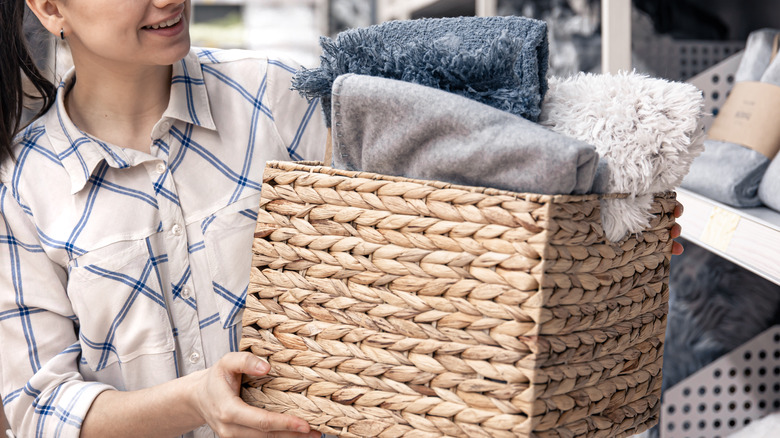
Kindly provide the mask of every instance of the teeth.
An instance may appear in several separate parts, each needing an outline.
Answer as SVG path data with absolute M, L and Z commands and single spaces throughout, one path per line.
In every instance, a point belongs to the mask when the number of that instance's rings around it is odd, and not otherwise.
M 180 21 L 182 17 L 181 14 L 165 22 L 149 26 L 144 27 L 150 29 L 155 29 L 164 28 L 172 26 L 176 24 Z

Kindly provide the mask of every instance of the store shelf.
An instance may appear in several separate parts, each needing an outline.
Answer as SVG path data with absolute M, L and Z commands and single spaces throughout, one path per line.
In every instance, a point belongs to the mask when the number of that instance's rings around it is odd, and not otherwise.
M 780 213 L 765 207 L 744 209 L 737 209 L 715 201 L 684 189 L 677 189 L 678 201 L 684 205 L 685 213 L 677 220 L 682 227 L 682 237 L 776 284 L 780 284 Z
M 757 335 L 749 341 L 701 369 L 664 392 L 664 404 L 661 416 L 661 436 L 665 438 L 712 437 L 729 436 L 756 420 L 778 410 L 780 406 L 780 391 L 777 386 L 780 363 L 780 324 Z

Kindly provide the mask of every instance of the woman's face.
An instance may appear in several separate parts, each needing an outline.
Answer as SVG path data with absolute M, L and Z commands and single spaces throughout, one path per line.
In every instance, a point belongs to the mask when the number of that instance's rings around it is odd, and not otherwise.
M 66 39 L 68 40 L 75 62 L 94 62 L 102 65 L 135 66 L 170 65 L 182 59 L 190 50 L 189 24 L 190 18 L 190 0 L 59 0 L 58 5 L 63 19 Z

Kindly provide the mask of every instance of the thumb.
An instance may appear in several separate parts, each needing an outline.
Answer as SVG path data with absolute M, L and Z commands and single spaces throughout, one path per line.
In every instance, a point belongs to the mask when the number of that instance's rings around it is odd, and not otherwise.
M 225 369 L 232 373 L 241 373 L 256 376 L 261 376 L 267 374 L 270 370 L 270 366 L 268 363 L 257 356 L 249 352 L 233 352 L 225 355 L 222 359 L 223 365 Z

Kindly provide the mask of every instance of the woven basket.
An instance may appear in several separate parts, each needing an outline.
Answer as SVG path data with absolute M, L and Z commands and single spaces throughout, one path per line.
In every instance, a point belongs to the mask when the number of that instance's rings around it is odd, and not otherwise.
M 241 397 L 250 404 L 301 417 L 321 432 L 346 437 L 621 437 L 639 433 L 657 423 L 659 417 L 663 344 L 666 321 L 675 193 L 655 196 L 654 219 L 646 231 L 615 244 L 605 241 L 600 219 L 599 195 L 560 196 L 526 194 L 337 170 L 308 163 L 270 162 L 265 170 L 261 206 L 253 247 L 253 263 L 240 347 L 267 359 L 273 368 L 265 378 L 245 378 Z

